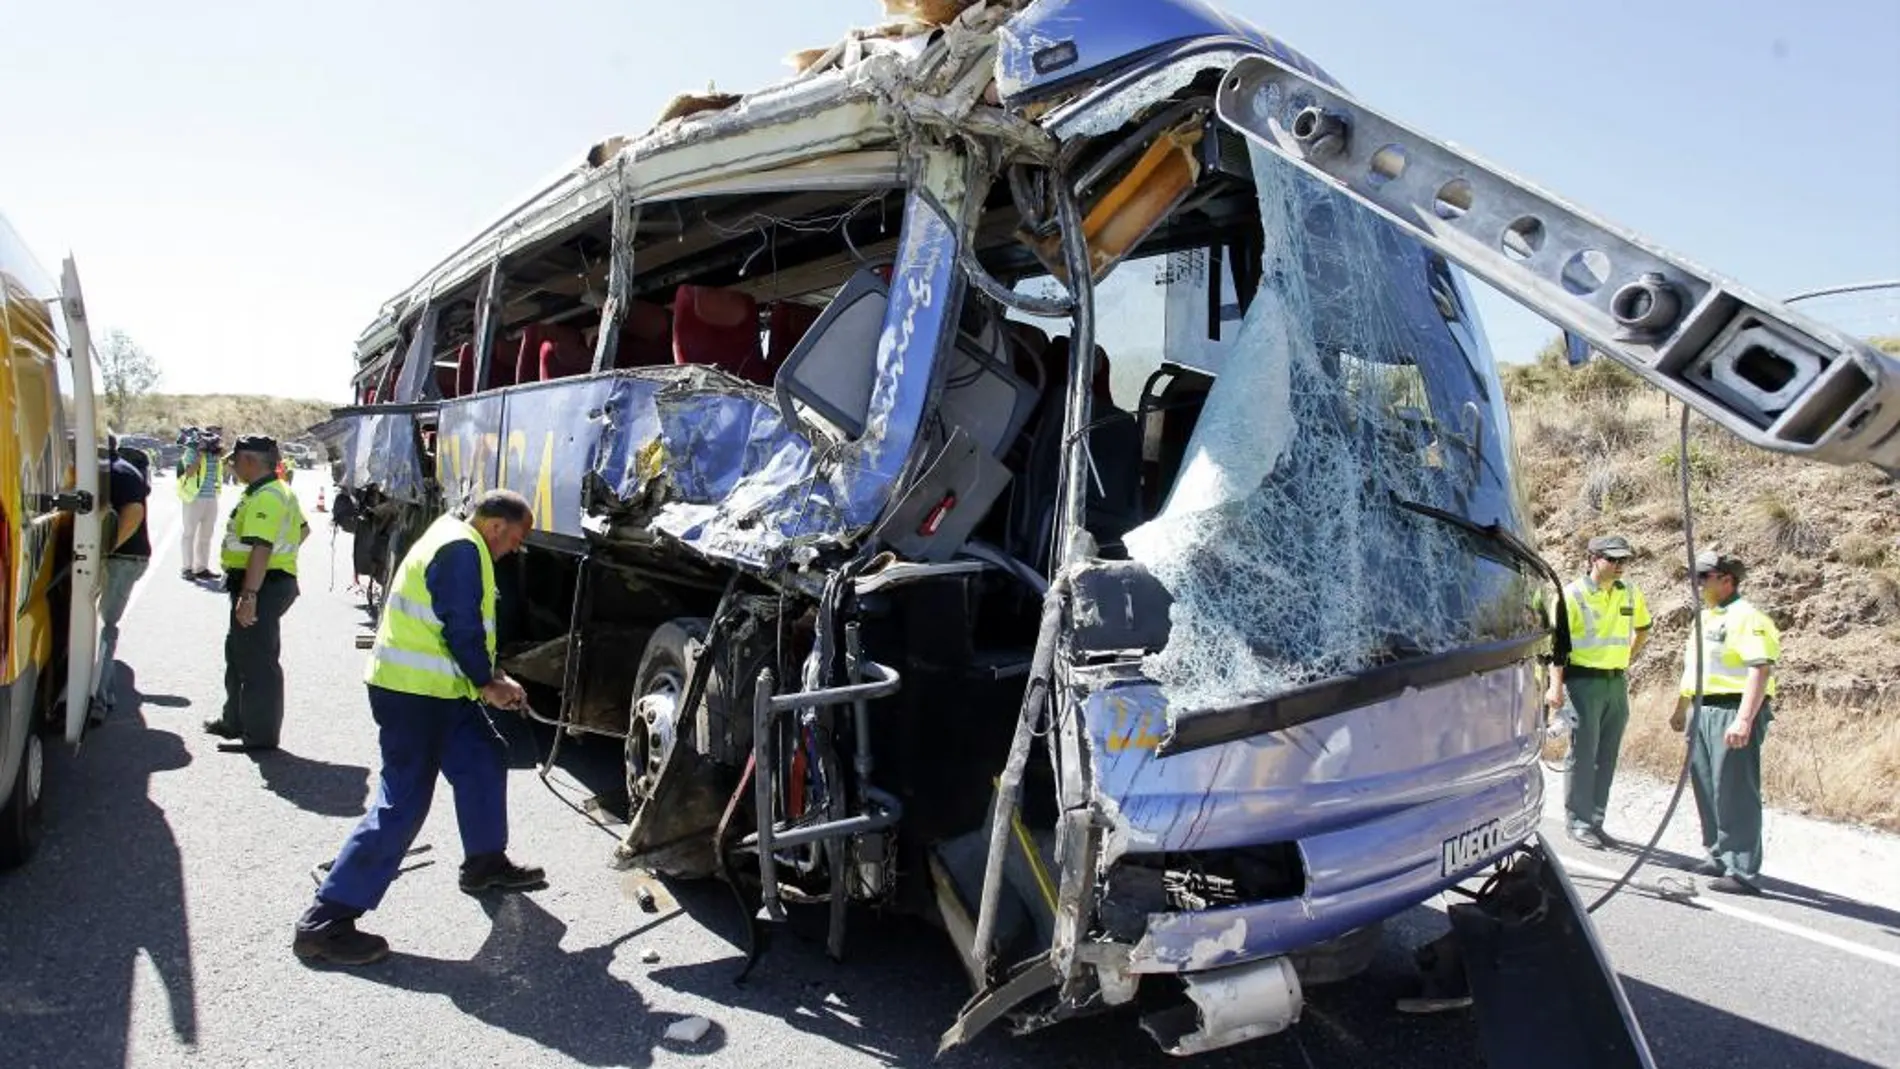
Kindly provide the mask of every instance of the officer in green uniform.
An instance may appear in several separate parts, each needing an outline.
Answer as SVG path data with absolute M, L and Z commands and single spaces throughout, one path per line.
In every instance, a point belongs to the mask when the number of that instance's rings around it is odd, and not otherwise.
M 1567 616 L 1553 625 L 1567 629 L 1570 650 L 1566 662 L 1553 664 L 1546 703 L 1554 712 L 1568 699 L 1572 717 L 1572 764 L 1568 772 L 1565 805 L 1569 838 L 1596 849 L 1615 845 L 1602 827 L 1629 713 L 1626 669 L 1641 654 L 1652 620 L 1641 592 L 1620 577 L 1633 550 L 1624 537 L 1611 535 L 1588 542 L 1589 572 L 1563 588 Z
M 1776 683 L 1774 668 L 1780 657 L 1779 630 L 1771 619 L 1738 593 L 1746 570 L 1740 559 L 1708 550 L 1696 556 L 1696 576 L 1703 598 L 1701 674 L 1697 679 L 1696 636 L 1693 628 L 1686 641 L 1680 699 L 1670 726 L 1690 730 L 1690 772 L 1707 858 L 1695 871 L 1712 878 L 1709 889 L 1733 894 L 1758 895 L 1762 857 L 1761 746 L 1771 719 Z M 1698 691 L 1701 697 L 1701 709 L 1690 715 Z
M 248 435 L 236 440 L 230 459 L 231 469 L 246 488 L 228 518 L 220 557 L 232 608 L 225 648 L 225 701 L 221 717 L 205 722 L 206 732 L 234 741 L 218 747 L 227 752 L 267 751 L 277 749 L 283 716 L 284 686 L 280 658 L 281 619 L 298 596 L 297 571 L 298 552 L 311 531 L 295 495 L 275 475 L 278 448 L 272 438 Z

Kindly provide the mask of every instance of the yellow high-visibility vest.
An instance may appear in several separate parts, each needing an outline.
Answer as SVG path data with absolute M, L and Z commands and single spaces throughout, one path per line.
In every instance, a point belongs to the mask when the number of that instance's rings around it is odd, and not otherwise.
M 1726 605 L 1702 609 L 1703 655 L 1703 685 L 1700 691 L 1705 695 L 1739 695 L 1744 693 L 1750 666 L 1766 663 L 1770 668 L 1764 695 L 1772 698 L 1776 693 L 1776 680 L 1772 667 L 1780 657 L 1779 632 L 1772 619 L 1744 599 L 1737 597 Z M 1697 690 L 1695 651 L 1695 633 L 1693 627 L 1685 640 L 1683 670 L 1679 690 L 1682 696 L 1693 696 Z
M 197 461 L 187 466 L 177 481 L 176 493 L 181 501 L 188 502 L 198 497 L 205 481 L 209 481 L 215 488 L 219 485 L 223 475 L 221 458 L 214 455 L 200 454 Z
M 1645 601 L 1637 589 L 1620 581 L 1601 588 L 1587 577 L 1569 583 L 1564 590 L 1571 644 L 1567 664 L 1587 668 L 1624 670 L 1628 669 L 1635 630 L 1651 627 L 1651 617 Z
M 271 544 L 268 568 L 296 576 L 298 551 L 309 530 L 297 499 L 283 482 L 273 480 L 247 489 L 228 517 L 220 558 L 221 565 L 228 571 L 242 571 L 248 564 L 251 546 L 243 541 L 247 538 L 262 538 Z
M 492 667 L 496 651 L 496 588 L 492 559 L 486 544 L 471 525 L 450 514 L 435 521 L 404 557 L 393 578 L 383 605 L 365 677 L 368 684 L 404 693 L 441 698 L 477 698 L 481 690 L 462 670 L 452 654 L 427 585 L 427 570 L 441 549 L 460 540 L 475 544 L 480 562 L 482 588 L 480 603 L 488 658 Z

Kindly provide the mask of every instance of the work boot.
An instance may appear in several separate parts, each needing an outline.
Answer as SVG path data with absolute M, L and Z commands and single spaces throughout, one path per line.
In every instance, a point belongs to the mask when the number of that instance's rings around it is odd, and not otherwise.
M 543 868 L 517 865 L 500 852 L 470 858 L 464 862 L 460 873 L 459 884 L 462 891 L 472 893 L 488 890 L 528 890 L 546 886 L 546 874 Z
M 1708 877 L 1721 877 L 1726 875 L 1726 867 L 1714 859 L 1705 859 L 1694 867 L 1692 871 L 1697 874 Z
M 299 959 L 308 963 L 323 962 L 348 966 L 371 965 L 387 956 L 389 948 L 386 938 L 357 930 L 354 918 L 341 918 L 329 921 L 316 928 L 299 927 L 293 942 L 293 951 Z
M 1601 824 L 1591 826 L 1590 830 L 1599 842 L 1601 849 L 1616 849 L 1622 845 L 1604 830 Z
M 226 739 L 238 739 L 242 736 L 240 731 L 229 727 L 220 719 L 210 719 L 203 722 L 203 730 L 209 734 Z
M 1725 875 L 1709 882 L 1707 886 L 1710 890 L 1726 894 L 1749 896 L 1758 896 L 1762 893 L 1759 888 L 1751 882 L 1732 875 Z

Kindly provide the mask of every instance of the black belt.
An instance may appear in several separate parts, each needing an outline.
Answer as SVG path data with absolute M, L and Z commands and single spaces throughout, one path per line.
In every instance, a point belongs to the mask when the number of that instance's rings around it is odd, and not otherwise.
M 1608 678 L 1621 677 L 1626 674 L 1624 669 L 1610 669 L 1570 665 L 1565 667 L 1565 678 Z
M 1701 699 L 1703 707 L 1739 708 L 1742 701 L 1743 696 L 1739 694 L 1728 694 L 1704 694 Z
M 289 572 L 279 569 L 267 569 L 260 580 L 260 585 L 284 581 L 294 581 L 296 577 Z M 235 590 L 240 587 L 245 576 L 246 572 L 242 570 L 226 570 L 226 581 L 227 589 Z

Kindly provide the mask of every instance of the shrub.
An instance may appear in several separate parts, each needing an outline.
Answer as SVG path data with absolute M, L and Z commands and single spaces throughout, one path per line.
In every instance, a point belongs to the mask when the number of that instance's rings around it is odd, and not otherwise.
M 1816 558 L 1827 552 L 1828 536 L 1820 525 L 1808 519 L 1797 506 L 1770 490 L 1755 501 L 1756 514 L 1765 539 L 1778 553 L 1805 558 Z
M 1889 556 L 1889 546 L 1886 539 L 1863 532 L 1850 532 L 1835 542 L 1835 552 L 1841 562 L 1858 567 L 1877 568 L 1887 563 Z
M 1688 462 L 1692 485 L 1705 485 L 1713 481 L 1719 474 L 1721 465 L 1715 451 L 1691 438 L 1688 450 Z M 1671 444 L 1656 456 L 1656 464 L 1674 485 L 1679 478 L 1678 471 L 1680 453 L 1676 444 Z

